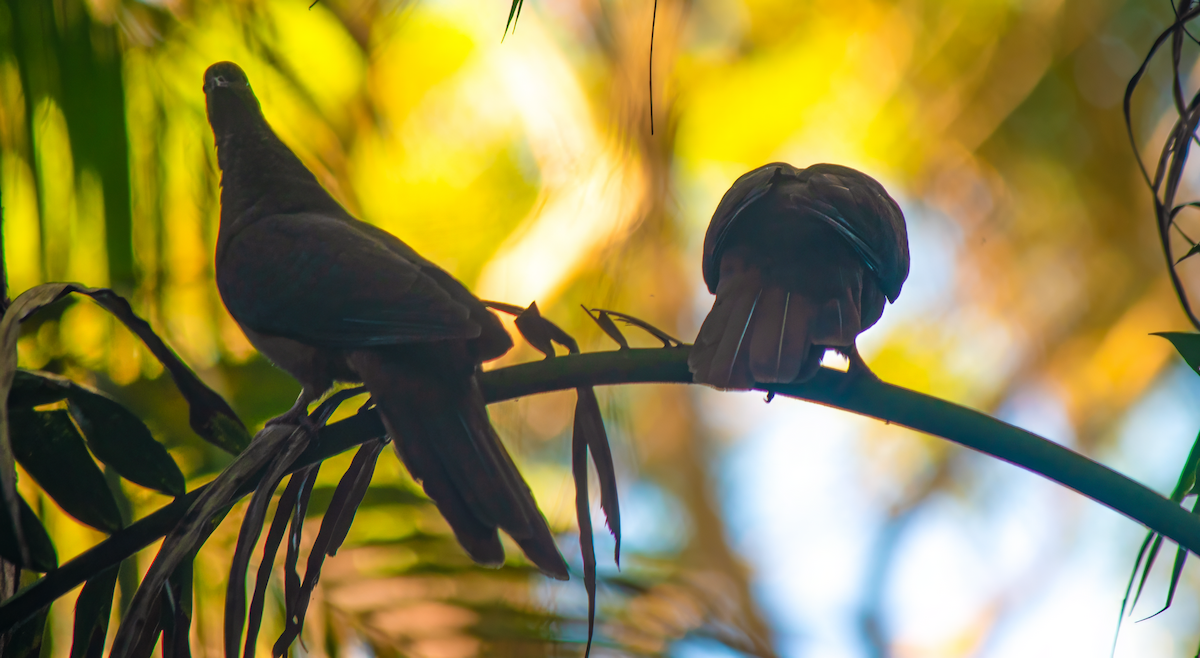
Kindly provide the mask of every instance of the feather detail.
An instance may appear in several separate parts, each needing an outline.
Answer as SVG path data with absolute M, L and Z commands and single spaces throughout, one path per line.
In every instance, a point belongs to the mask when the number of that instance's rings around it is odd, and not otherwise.
M 754 314 L 761 296 L 762 291 L 761 288 L 755 296 L 744 324 L 738 334 L 738 339 L 733 349 L 733 353 L 730 359 L 730 365 L 727 374 L 727 379 L 732 381 L 734 368 L 738 365 L 738 360 L 739 354 L 743 354 L 742 350 L 747 333 L 754 319 Z M 726 337 L 722 342 L 723 345 L 727 344 L 730 333 Z M 749 355 L 749 349 L 746 349 L 744 353 Z
M 401 368 L 379 352 L 359 351 L 349 354 L 349 362 L 371 392 L 398 453 L 414 478 L 419 480 L 472 558 L 482 564 L 497 566 L 503 562 L 503 551 L 495 530 L 502 529 L 512 537 L 535 565 L 547 575 L 566 581 L 567 567 L 556 547 L 546 521 L 538 509 L 531 492 L 489 422 L 482 395 L 473 376 L 463 384 L 436 373 L 421 372 L 413 363 Z
M 783 319 L 779 337 L 775 367 L 775 371 L 777 375 L 781 368 L 783 351 L 785 341 L 785 337 L 787 329 L 787 318 L 791 295 L 791 292 L 787 292 L 785 298 L 783 310 Z
M 773 286 L 763 288 L 753 319 L 753 325 L 748 346 L 750 371 L 755 382 L 780 382 L 778 366 L 782 360 L 782 353 L 785 345 L 786 313 L 790 296 L 786 290 Z
M 754 385 L 749 369 L 749 351 L 743 348 L 743 342 L 746 338 L 758 299 L 762 291 L 757 273 L 750 271 L 745 271 L 723 277 L 713 308 L 701 328 L 694 346 L 689 356 L 689 367 L 695 381 L 719 388 L 750 388 Z
M 858 296 L 852 288 L 846 287 L 840 295 L 824 301 L 812 319 L 810 327 L 812 343 L 830 346 L 843 346 L 853 344 L 857 335 L 861 332 L 861 326 Z
M 754 381 L 762 383 L 786 383 L 796 381 L 808 360 L 813 359 L 819 364 L 822 349 L 817 349 L 815 357 L 811 356 L 813 348 L 809 329 L 815 309 L 811 302 L 802 295 L 776 288 L 764 294 L 764 300 L 756 321 L 751 349 L 750 368 Z

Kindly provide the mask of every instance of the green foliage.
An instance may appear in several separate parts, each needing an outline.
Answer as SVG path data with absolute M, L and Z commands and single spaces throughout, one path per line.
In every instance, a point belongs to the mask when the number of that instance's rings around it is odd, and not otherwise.
M 1164 337 L 1174 345 L 1180 355 L 1192 370 L 1200 373 L 1200 334 L 1181 332 L 1157 332 L 1152 335 Z
M 126 408 L 108 398 L 98 394 L 79 394 L 70 397 L 69 410 L 87 439 L 88 446 L 97 459 L 110 466 L 126 479 L 136 484 L 178 497 L 186 492 L 183 474 L 163 446 L 154 439 L 146 425 Z
M 1159 533 L 1150 531 L 1139 549 L 1121 607 L 1120 619 L 1124 619 L 1126 611 L 1131 614 L 1139 601 L 1163 543 L 1164 537 Z M 1200 435 L 1198 435 L 1191 448 L 1170 497 L 1171 502 L 1180 503 L 1189 495 L 1196 493 L 1198 473 L 1200 469 Z M 1154 334 L 1168 339 L 1176 348 L 1180 355 L 1192 370 L 1200 375 L 1200 334 L 1180 332 L 1158 332 Z M 1176 551 L 1164 606 L 1150 617 L 1157 615 L 1170 608 L 1182 577 L 1183 568 L 1189 551 L 1181 545 Z M 1192 506 L 1191 513 L 1200 518 L 1200 498 Z M 1134 590 L 1134 581 L 1138 584 Z M 1141 575 L 1138 579 L 1139 567 Z
M 86 582 L 76 602 L 74 622 L 70 658 L 89 658 L 102 655 L 110 619 L 114 593 L 118 576 L 119 566 L 114 565 L 94 576 Z
M 22 527 L 20 533 L 13 527 L 7 505 L 0 509 L 0 557 L 9 562 L 14 563 L 29 571 L 47 572 L 56 568 L 58 564 L 55 546 L 36 515 L 23 498 L 18 497 L 18 509 Z M 24 536 L 29 559 L 23 557 L 17 538 Z
M 8 418 L 13 451 L 18 461 L 48 495 L 69 514 L 83 523 L 110 534 L 121 528 L 121 517 L 115 501 L 102 474 L 89 454 L 81 437 L 66 411 L 37 412 L 14 410 Z
M 224 581 L 228 560 L 210 575 L 193 568 L 197 547 L 208 541 L 234 500 L 254 492 L 241 529 L 247 539 L 231 552 L 238 567 L 227 584 L 242 608 L 227 609 L 227 615 L 248 617 L 244 652 L 253 655 L 258 632 L 271 628 L 275 607 L 303 616 L 303 596 L 311 593 L 324 560 L 342 544 L 347 563 L 374 565 L 355 574 L 360 580 L 327 582 L 330 592 L 389 578 L 433 592 L 422 599 L 470 616 L 467 633 L 486 642 L 486 648 L 509 647 L 512 655 L 575 651 L 591 638 L 591 619 L 578 614 L 549 611 L 528 600 L 533 580 L 529 568 L 483 571 L 468 563 L 445 530 L 427 522 L 435 511 L 412 483 L 370 482 L 369 468 L 362 461 L 336 484 L 316 483 L 318 461 L 379 433 L 369 412 L 328 426 L 313 447 L 290 441 L 285 449 L 259 452 L 225 472 L 238 476 L 201 504 L 195 517 L 185 519 L 184 512 L 209 489 L 197 488 L 185 496 L 186 480 L 218 471 L 251 444 L 251 437 L 233 409 L 252 424 L 269 416 L 291 392 L 284 378 L 261 361 L 242 362 L 228 354 L 229 344 L 220 343 L 218 362 L 194 361 L 233 404 L 202 383 L 130 309 L 128 303 L 108 291 L 61 286 L 33 292 L 38 301 L 17 306 L 22 317 L 10 321 L 4 334 L 4 376 L 11 376 L 11 391 L 0 395 L 0 424 L 12 427 L 11 441 L 0 435 L 0 467 L 4 481 L 4 505 L 0 506 L 0 557 L 37 572 L 52 572 L 30 591 L 57 596 L 86 581 L 77 606 L 71 655 L 95 655 L 102 644 L 111 610 L 117 561 L 184 522 L 192 534 L 168 546 L 139 606 L 123 620 L 140 623 L 132 654 L 149 653 L 160 637 L 165 656 L 185 653 L 193 601 L 204 606 L 202 594 L 191 589 L 206 577 Z M 151 151 L 171 145 L 168 137 L 190 131 L 164 118 L 200 113 L 202 109 L 165 100 L 172 94 L 125 78 L 151 69 L 135 60 L 151 56 L 135 45 L 137 28 L 149 25 L 166 34 L 177 26 L 166 12 L 138 2 L 119 3 L 124 18 L 113 23 L 100 20 L 79 0 L 55 3 L 2 0 L 0 12 L 0 66 L 11 61 L 20 79 L 26 135 L 4 144 L 29 162 L 42 211 L 56 202 L 40 165 L 33 115 L 41 102 L 53 101 L 66 122 L 71 167 L 77 179 L 96 182 L 103 201 L 104 280 L 122 293 L 140 285 L 134 299 L 150 318 L 166 317 L 163 300 L 195 281 L 166 292 L 160 282 L 170 278 L 162 246 L 169 232 L 194 223 L 202 234 L 214 206 L 215 182 L 205 178 L 205 152 L 173 171 L 162 170 L 159 160 L 137 155 L 137 145 L 154 135 Z M 597 438 L 605 429 L 590 385 L 643 381 L 688 381 L 678 352 L 631 350 L 612 319 L 649 329 L 668 347 L 680 346 L 679 340 L 621 313 L 596 309 L 592 317 L 621 348 L 621 355 L 602 361 L 585 357 L 555 358 L 537 365 L 543 379 L 529 378 L 527 366 L 495 371 L 484 383 L 494 400 L 500 391 L 529 396 L 553 386 L 580 387 L 573 454 L 580 527 L 588 527 L 585 448 L 612 464 Z M 15 346 L 24 318 L 72 291 L 92 295 L 146 343 L 155 367 L 165 368 L 175 383 L 146 376 L 114 383 L 101 364 L 87 364 L 54 353 L 45 367 L 94 384 L 95 388 L 49 373 L 15 370 Z M 55 546 L 33 509 L 15 491 L 13 456 L 61 507 L 114 535 L 96 547 L 107 557 L 103 564 L 80 557 L 58 568 Z M 653 600 L 656 587 L 667 585 L 701 602 L 706 592 L 689 588 L 681 570 L 639 570 L 638 558 L 627 560 L 626 569 L 635 575 L 617 579 L 597 574 L 594 556 L 582 562 L 591 608 L 598 592 L 609 629 L 637 623 L 625 616 L 632 603 Z M 876 416 L 899 422 L 919 418 L 969 444 L 976 429 L 979 448 L 1003 450 L 1007 441 L 1028 447 L 1029 435 L 1016 435 L 928 400 L 899 397 L 873 409 Z M 1194 519 L 1168 513 L 1169 503 L 1101 473 L 1096 479 L 1070 483 L 1135 517 L 1157 518 L 1157 528 L 1187 543 Z M 306 109 L 326 102 L 303 84 L 306 72 L 280 55 L 271 32 L 250 19 L 263 9 L 252 3 L 236 10 L 251 50 L 271 64 Z M 120 531 L 110 486 L 98 479 L 94 458 L 131 483 L 182 498 Z M 385 602 L 368 607 L 330 612 L 320 623 L 331 630 L 326 645 L 337 646 L 335 634 L 352 630 L 380 647 L 380 654 L 408 652 L 409 646 L 389 646 L 372 621 L 390 610 Z M 1036 450 L 1004 454 L 1014 462 L 1067 482 L 1072 469 L 1095 475 L 1095 464 L 1035 443 Z M 1019 127 L 1040 138 L 1030 143 L 1048 145 L 1054 127 L 1075 116 L 1061 111 L 1058 123 L 1044 122 L 1037 103 L 1074 103 L 1069 76 L 1056 75 L 1051 102 L 1037 94 L 1028 108 L 1034 117 Z M 524 317 L 517 325 L 544 356 L 553 357 L 566 332 L 537 323 L 537 308 L 513 307 Z M 37 655 L 46 619 L 45 605 L 16 629 L 8 649 L 16 655 Z M 686 631 L 716 638 L 747 653 L 756 653 L 722 633 L 738 626 L 713 614 Z M 350 524 L 356 513 L 392 514 L 392 534 L 356 535 Z M 247 598 L 244 583 L 252 561 L 250 549 L 269 515 L 268 554 L 259 563 L 253 593 Z M 365 151 L 348 136 L 348 120 L 334 118 L 313 129 L 320 139 Z M 1199 437 L 1170 499 L 1177 503 L 1196 489 Z M 168 194 L 197 196 L 195 221 L 169 223 Z M 797 114 L 791 104 L 745 103 L 743 93 L 727 93 L 740 104 L 794 123 Z M 1200 363 L 1200 348 L 1193 334 L 1166 334 L 1194 370 Z M 391 125 L 374 107 L 353 96 L 341 104 L 368 123 Z M 812 399 L 840 401 L 861 412 L 878 399 L 849 388 L 849 398 L 830 398 L 817 386 Z M 614 483 L 603 482 L 600 501 L 615 535 L 619 534 Z M 302 531 L 305 519 L 320 517 L 322 546 L 309 549 Z M 951 34 L 946 48 L 967 48 L 971 62 L 991 39 L 965 40 Z M 62 308 L 50 308 L 24 325 L 27 338 L 37 331 L 36 321 L 46 320 L 48 330 L 63 317 Z M 1150 556 L 1142 573 L 1142 585 L 1165 536 L 1152 531 L 1142 551 Z M 759 62 L 772 56 L 772 44 L 757 32 L 747 41 Z M 908 152 L 918 149 L 895 148 L 894 139 L 871 127 L 871 148 Z M 921 79 L 920 70 L 913 87 L 947 88 L 970 103 L 970 90 Z M 273 585 L 274 555 L 287 538 L 282 583 Z M 401 95 L 410 105 L 443 80 L 438 78 Z M 599 643 L 616 651 L 633 650 L 615 634 L 601 633 Z M 131 188 L 142 212 L 155 217 L 154 223 L 135 228 Z M 512 0 L 504 35 L 515 29 L 522 7 L 522 0 Z M 63 469 L 52 469 L 46 448 L 63 447 Z M 1168 605 L 1178 583 L 1186 551 L 1177 553 Z M 624 38 L 610 27 L 599 35 L 604 48 L 619 52 L 610 40 Z M 325 150 L 312 157 L 332 169 L 345 166 Z M 509 234 L 504 232 L 480 233 L 493 251 Z M 10 623 L 14 607 L 29 599 L 25 594 L 0 606 Z M 484 212 L 489 225 L 517 227 L 519 217 L 499 220 Z M 133 257 L 134 244 L 156 244 L 151 256 Z M 295 464 L 301 464 L 280 495 L 275 489 Z M 776 21 L 765 30 L 774 35 L 797 21 Z M 1168 188 L 1177 183 L 1182 163 L 1169 167 Z M 213 304 L 212 298 L 187 301 L 192 312 Z M 758 138 L 731 131 L 727 141 L 742 143 Z M 678 636 L 666 631 L 653 639 L 665 647 Z M 57 276 L 61 266 L 47 259 L 44 274 Z M 359 30 L 359 40 L 376 39 L 380 30 Z M 168 51 L 167 58 L 192 56 L 186 48 Z M 1163 208 L 1172 220 L 1181 207 L 1164 202 Z M 364 462 L 379 456 L 379 445 L 364 451 Z M 199 195 L 178 180 L 194 176 Z M 520 206 L 533 205 L 536 191 L 528 191 Z M 939 72 L 947 65 L 936 61 L 924 69 Z M 299 564 L 308 549 L 308 566 L 302 576 Z M 207 443 L 191 442 L 188 426 Z M 483 265 L 471 262 L 461 267 L 473 273 Z M 294 623 L 284 631 L 293 639 L 299 628 Z M 902 116 L 912 108 L 901 107 L 887 116 Z M 729 105 L 715 109 L 725 122 Z M 344 181 L 344 174 L 334 171 L 329 178 Z M 826 377 L 821 386 L 832 387 L 837 381 Z M 580 541 L 590 550 L 590 531 Z M 53 225 L 45 224 L 45 233 L 53 238 Z M 440 196 L 425 205 L 445 204 Z M 577 590 L 561 589 L 565 599 Z M 744 124 L 735 116 L 726 123 Z M 173 79 L 173 69 L 160 74 Z M 354 189 L 344 193 L 354 202 Z M 1194 246 L 1180 261 L 1197 252 Z

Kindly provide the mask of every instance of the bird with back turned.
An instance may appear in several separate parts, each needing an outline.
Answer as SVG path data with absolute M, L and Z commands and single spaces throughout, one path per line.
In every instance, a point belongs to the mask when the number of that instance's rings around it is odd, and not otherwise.
M 895 301 L 909 272 L 909 254 L 903 211 L 876 180 L 854 169 L 825 163 L 798 169 L 785 163 L 770 163 L 742 175 L 723 196 L 710 223 L 704 243 L 703 277 L 716 299 L 689 354 L 689 366 L 695 381 L 723 389 L 749 389 L 758 384 L 805 382 L 815 374 L 826 349 L 834 349 L 849 358 L 851 376 L 873 376 L 857 352 L 856 336 L 880 320 L 886 301 Z
M 244 72 L 234 63 L 220 62 L 207 69 L 203 84 L 221 172 L 220 225 L 216 249 L 216 283 L 227 309 L 259 352 L 302 383 L 301 397 L 280 422 L 302 423 L 308 406 L 338 381 L 362 382 L 370 392 L 399 457 L 445 517 L 462 547 L 479 564 L 498 566 L 505 560 L 498 529 L 510 535 L 542 573 L 567 580 L 568 570 L 534 498 L 490 422 L 476 376 L 482 362 L 504 355 L 514 344 L 496 317 L 458 281 L 388 232 L 352 217 L 324 188 L 268 125 Z

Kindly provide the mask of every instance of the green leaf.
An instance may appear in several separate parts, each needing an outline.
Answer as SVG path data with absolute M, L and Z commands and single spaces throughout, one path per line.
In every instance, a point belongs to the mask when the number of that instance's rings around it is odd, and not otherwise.
M 1196 333 L 1174 332 L 1156 332 L 1150 335 L 1162 336 L 1167 339 L 1172 343 L 1188 365 L 1195 371 L 1200 372 L 1200 334 Z
M 249 444 L 249 436 L 237 415 L 222 397 L 204 384 L 154 332 L 148 323 L 134 313 L 128 301 L 108 289 L 89 288 L 72 283 L 49 283 L 26 290 L 13 301 L 0 319 L 0 504 L 6 506 L 10 517 L 18 514 L 13 446 L 11 438 L 8 399 L 16 378 L 16 347 L 20 332 L 20 323 L 43 307 L 52 304 L 73 292 L 87 295 L 115 316 L 137 335 L 170 374 L 189 405 L 189 425 L 203 438 L 236 454 Z M 27 550 L 21 528 L 18 524 L 16 541 L 24 556 Z
M 72 416 L 82 431 L 93 454 L 129 481 L 174 496 L 185 494 L 185 484 L 183 475 L 165 448 L 155 440 L 143 422 L 124 406 L 98 392 L 65 378 L 47 373 L 16 370 L 8 405 L 14 409 L 26 409 L 67 399 Z
M 17 535 L 13 528 L 6 506 L 0 506 L 0 558 L 18 565 L 27 570 L 45 573 L 58 567 L 58 563 L 54 545 L 36 515 L 22 497 L 18 496 L 17 501 L 23 534 L 29 550 L 30 563 L 25 563 L 21 558 L 21 553 L 16 540 Z
M 162 653 L 164 658 L 179 658 L 190 656 L 189 641 L 192 614 L 194 553 L 191 559 L 182 561 L 164 587 L 161 595 L 162 601 L 160 610 L 162 631 Z M 236 656 L 236 650 L 232 655 Z
M 510 30 L 515 33 L 516 22 L 519 18 L 520 12 L 523 5 L 523 0 L 512 0 L 510 10 L 502 39 L 508 34 Z
M 94 576 L 86 582 L 76 602 L 73 630 L 73 640 L 69 658 L 98 658 L 102 656 L 111 614 L 114 593 L 120 565 L 114 565 Z
M 110 534 L 120 529 L 122 525 L 119 509 L 103 475 L 89 454 L 78 431 L 66 411 L 36 412 L 14 409 L 9 416 L 13 451 L 17 460 L 43 489 L 64 511 L 83 523 Z
M 8 397 L 8 404 L 10 408 L 31 408 L 60 401 L 68 396 L 71 386 L 70 380 L 50 374 L 17 369 L 14 375 L 13 385 Z
M 4 648 L 4 658 L 38 658 L 42 652 L 44 631 L 47 623 L 49 606 L 47 606 L 13 629 Z
M 81 429 L 93 454 L 102 462 L 110 466 L 121 476 L 134 483 L 174 496 L 185 494 L 184 476 L 164 446 L 156 441 L 144 423 L 128 409 L 107 397 L 76 386 L 72 391 L 69 400 L 70 413 Z
M 1186 254 L 1176 260 L 1175 264 L 1177 265 L 1183 261 L 1195 255 L 1200 252 L 1200 244 L 1193 244 L 1189 250 Z
M 1198 435 L 1192 446 L 1170 498 L 1173 502 L 1181 502 L 1188 495 L 1196 492 L 1197 470 L 1200 465 L 1200 435 Z
M 206 440 L 232 454 L 236 455 L 241 453 L 250 443 L 252 437 L 241 422 L 234 416 L 230 416 L 218 413 L 213 413 L 207 417 L 203 426 L 204 432 L 198 431 Z M 197 424 L 193 423 L 194 429 Z

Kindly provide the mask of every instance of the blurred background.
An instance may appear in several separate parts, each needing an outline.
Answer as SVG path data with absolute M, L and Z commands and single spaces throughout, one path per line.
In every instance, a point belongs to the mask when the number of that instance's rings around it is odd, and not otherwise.
M 1148 195 L 1133 159 L 1120 108 L 1125 85 L 1173 13 L 1168 0 L 981 0 L 959 3 L 930 0 L 530 0 L 503 41 L 509 6 L 502 0 L 148 0 L 3 0 L 0 4 L 0 189 L 4 211 L 3 250 L 11 296 L 46 280 L 114 287 L 253 426 L 287 409 L 299 387 L 257 355 L 222 307 L 212 277 L 219 179 L 200 86 L 206 66 L 231 59 L 246 69 L 269 121 L 333 194 L 355 214 L 396 234 L 487 298 L 538 306 L 590 350 L 614 348 L 578 306 L 620 309 L 690 342 L 712 302 L 699 273 L 703 232 L 719 198 L 739 174 L 770 161 L 841 163 L 864 170 L 884 183 L 908 216 L 913 271 L 898 302 L 859 342 L 866 361 L 887 381 L 984 410 L 1086 454 L 1168 493 L 1200 424 L 1200 382 L 1153 331 L 1189 329 L 1167 278 Z M 1129 520 L 1028 473 L 929 437 L 797 401 L 679 386 L 630 386 L 599 391 L 618 466 L 626 532 L 620 572 L 611 560 L 612 541 L 600 526 L 599 655 L 876 657 L 1107 656 L 1112 646 L 1120 602 L 1144 530 Z M 512 557 L 512 568 L 496 572 L 473 568 L 394 458 L 385 454 L 345 549 L 327 563 L 297 656 L 579 656 L 587 603 L 580 580 L 549 584 Z M 195 487 L 212 478 L 230 459 L 190 434 L 181 397 L 137 339 L 88 301 L 44 311 L 20 339 L 21 366 L 60 372 L 108 391 L 147 419 Z M 490 409 L 574 566 L 579 566 L 568 449 L 573 393 L 496 404 Z M 1116 656 L 1192 656 L 1200 639 L 1200 577 L 1186 570 L 1174 605 L 1159 617 L 1123 626 Z M 224 585 L 241 508 L 236 508 L 195 563 L 194 655 L 218 656 Z M 1133 100 L 1135 139 L 1153 161 L 1171 123 L 1168 64 L 1162 61 Z M 68 518 L 24 476 L 19 489 L 42 516 L 65 562 L 103 537 Z M 49 655 L 68 655 L 74 593 L 52 607 Z M 167 499 L 118 482 L 128 517 L 138 519 Z M 311 512 L 318 515 L 350 458 L 342 455 L 323 467 Z M 115 615 L 126 605 L 153 547 L 124 564 Z M 1133 620 L 1159 610 L 1170 569 L 1163 560 Z M 265 653 L 281 626 L 268 618 L 259 645 Z M 536 357 L 523 346 L 493 366 Z

